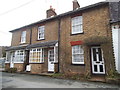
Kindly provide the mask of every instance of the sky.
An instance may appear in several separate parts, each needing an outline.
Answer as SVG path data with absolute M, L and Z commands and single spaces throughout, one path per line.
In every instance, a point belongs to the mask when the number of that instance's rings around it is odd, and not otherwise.
M 74 0 L 0 0 L 0 46 L 10 46 L 11 44 L 12 35 L 9 31 L 23 26 L 28 25 L 35 22 L 39 21 L 46 18 L 46 9 L 47 11 L 50 7 L 51 5 L 54 9 L 55 8 L 56 13 L 59 14 L 67 12 L 72 10 L 72 1 Z M 80 5 L 80 7 L 84 7 L 95 3 L 103 1 L 104 0 L 78 0 L 78 1 Z

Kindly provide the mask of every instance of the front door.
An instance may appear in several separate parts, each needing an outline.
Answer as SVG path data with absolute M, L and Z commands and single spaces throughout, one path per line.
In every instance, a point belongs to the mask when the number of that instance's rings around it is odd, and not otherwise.
M 13 68 L 14 66 L 14 53 L 11 53 L 11 57 L 10 64 L 10 68 Z
M 92 66 L 92 73 L 95 74 L 105 74 L 105 70 L 104 63 L 103 55 L 102 51 L 100 47 L 93 47 L 91 48 L 91 52 Z
M 48 72 L 54 72 L 54 49 L 52 49 L 48 51 Z

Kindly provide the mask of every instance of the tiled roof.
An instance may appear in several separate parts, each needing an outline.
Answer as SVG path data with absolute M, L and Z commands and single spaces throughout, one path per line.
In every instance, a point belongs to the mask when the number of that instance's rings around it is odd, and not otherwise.
M 59 41 L 49 41 L 47 42 L 42 42 L 34 44 L 29 45 L 28 44 L 27 49 L 40 47 L 44 47 L 55 46 L 55 44 Z
M 50 41 L 46 42 L 42 42 L 34 44 L 28 45 L 24 45 L 16 46 L 12 46 L 6 49 L 6 51 L 17 50 L 27 49 L 25 50 L 32 48 L 44 47 L 55 46 L 55 44 L 59 41 Z
M 120 2 L 111 2 L 109 3 L 110 11 L 110 23 L 120 22 Z
M 28 45 L 22 45 L 18 46 L 13 46 L 6 48 L 6 51 L 15 50 L 25 49 L 27 46 Z
M 29 27 L 33 25 L 45 22 L 52 20 L 57 19 L 61 17 L 68 16 L 66 15 L 71 15 L 75 13 L 81 12 L 85 10 L 86 10 L 100 6 L 107 4 L 109 3 L 107 2 L 101 2 L 94 4 L 81 8 L 80 8 L 76 10 L 71 11 L 58 15 L 57 15 L 53 17 L 47 18 L 34 23 L 21 27 L 10 31 L 11 32 L 13 32 L 19 30 L 23 28 Z

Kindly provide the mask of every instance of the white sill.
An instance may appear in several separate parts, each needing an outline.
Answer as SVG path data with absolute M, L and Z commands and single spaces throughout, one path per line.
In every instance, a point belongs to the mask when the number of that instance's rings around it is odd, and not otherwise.
M 81 63 L 77 62 L 72 62 L 72 64 L 84 64 L 84 62 Z
M 4 62 L 7 63 L 11 63 L 9 62 Z
M 74 34 L 79 34 L 83 33 L 83 31 L 81 32 L 71 33 Z
M 28 62 L 31 64 L 40 64 L 45 62 Z
M 25 44 L 27 42 L 20 42 L 20 44 Z
M 38 42 L 40 40 L 46 40 L 43 38 L 39 39 L 38 38 Z
M 16 63 L 25 63 L 23 62 L 13 62 Z

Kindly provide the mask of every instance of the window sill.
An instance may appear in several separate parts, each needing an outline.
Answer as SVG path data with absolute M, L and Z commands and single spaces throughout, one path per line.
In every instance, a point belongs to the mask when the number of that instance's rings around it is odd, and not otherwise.
M 28 44 L 26 42 L 24 43 L 20 43 L 22 42 L 18 43 L 21 45 L 24 44 Z
M 28 64 L 44 64 L 44 62 L 40 62 L 42 63 L 38 62 L 40 63 L 35 62 L 31 62 Z
M 84 32 L 80 32 L 82 33 L 78 33 L 72 34 L 71 32 L 70 36 L 77 35 L 84 34 Z
M 76 64 L 72 63 L 71 65 L 78 66 L 85 66 L 85 64 Z
M 40 40 L 36 40 L 39 41 L 46 40 L 44 39 L 38 39 Z
M 13 62 L 16 63 L 25 63 L 23 62 Z
M 4 62 L 7 63 L 11 63 L 9 62 Z

